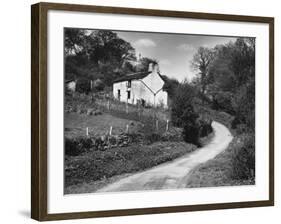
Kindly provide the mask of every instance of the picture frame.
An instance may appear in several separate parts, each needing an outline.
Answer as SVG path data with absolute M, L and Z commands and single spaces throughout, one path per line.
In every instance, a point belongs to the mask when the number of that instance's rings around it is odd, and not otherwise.
M 172 11 L 149 9 L 125 8 L 84 5 L 49 3 L 39 3 L 31 6 L 31 62 L 31 137 L 31 200 L 31 218 L 41 221 L 68 219 L 75 219 L 105 217 L 150 214 L 181 212 L 223 209 L 269 206 L 274 206 L 274 18 L 270 17 L 250 16 L 216 14 L 197 12 Z M 267 109 L 269 118 L 266 122 L 268 129 L 268 169 L 266 185 L 267 193 L 267 199 L 263 200 L 249 200 L 234 202 L 200 203 L 196 204 L 156 206 L 131 207 L 124 209 L 90 210 L 50 213 L 48 208 L 50 197 L 49 192 L 50 182 L 49 168 L 53 161 L 50 161 L 50 155 L 49 151 L 50 143 L 48 139 L 50 133 L 48 129 L 49 125 L 50 99 L 48 94 L 50 86 L 49 74 L 50 70 L 49 66 L 50 55 L 48 55 L 48 49 L 50 45 L 49 35 L 48 31 L 51 25 L 49 15 L 51 11 L 59 12 L 93 14 L 101 14 L 106 17 L 108 15 L 113 16 L 118 15 L 144 18 L 148 17 L 157 18 L 164 18 L 165 20 L 186 19 L 193 20 L 218 22 L 259 24 L 266 25 L 268 30 L 268 66 L 268 103 Z

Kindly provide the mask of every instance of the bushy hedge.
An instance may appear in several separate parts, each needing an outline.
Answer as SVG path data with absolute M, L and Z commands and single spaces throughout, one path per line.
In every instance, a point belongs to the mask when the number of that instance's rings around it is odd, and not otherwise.
M 225 92 L 221 91 L 221 92 L 218 91 L 213 97 L 212 105 L 212 109 L 225 111 L 226 112 L 232 114 L 234 113 L 234 111 L 232 103 L 233 94 L 229 92 Z
M 65 162 L 65 186 L 67 187 L 73 185 L 95 181 L 126 173 L 132 173 L 146 169 L 174 159 L 196 150 L 196 146 L 181 142 L 159 142 L 149 145 L 142 145 L 136 144 L 126 147 L 121 147 L 111 148 L 105 151 L 94 151 L 75 157 L 77 158 L 70 157 L 66 157 Z
M 200 117 L 197 122 L 199 127 L 199 137 L 205 137 L 209 135 L 209 134 L 213 132 L 213 129 L 211 123 L 212 125 L 212 119 L 208 117 Z
M 232 143 L 233 151 L 233 155 L 231 160 L 232 168 L 232 169 L 230 174 L 233 179 L 242 180 L 247 180 L 254 179 L 255 177 L 255 139 L 254 134 L 252 134 L 246 133 L 248 134 L 239 135 L 236 140 Z
M 135 134 L 123 133 L 119 135 L 111 135 L 113 136 L 106 135 L 98 137 L 91 136 L 91 137 L 66 138 L 65 139 L 65 154 L 69 156 L 76 156 L 86 152 L 93 151 L 103 151 L 108 149 L 108 148 L 120 146 L 120 147 L 127 146 L 131 143 L 134 142 L 140 142 L 142 138 L 139 134 Z
M 88 94 L 91 90 L 91 87 L 90 80 L 83 78 L 81 78 L 77 80 L 76 87 L 76 91 L 80 93 L 84 93 Z
M 87 151 L 88 150 L 93 146 L 93 142 L 91 138 L 85 138 L 82 137 L 73 139 L 67 138 L 65 138 L 65 154 L 68 155 L 72 156 L 76 156 Z
M 193 104 L 194 106 L 194 101 L 196 94 L 196 89 L 195 89 L 187 83 L 184 83 L 179 86 L 177 90 L 172 104 L 171 115 L 173 124 L 177 127 L 182 127 L 183 129 L 182 135 L 184 140 L 189 143 L 196 144 L 194 145 L 200 146 L 199 139 L 200 137 L 204 137 L 208 135 L 208 134 L 212 132 L 212 125 L 211 127 L 212 120 L 201 117 L 199 115 L 195 110 Z
M 184 84 L 180 84 L 176 90 L 175 95 L 172 102 L 171 111 L 171 118 L 174 126 L 179 127 L 183 127 L 183 121 L 187 119 L 188 120 L 193 121 L 197 119 L 198 115 L 194 112 L 193 103 L 194 98 L 196 94 L 196 90 L 191 86 L 187 83 L 182 83 Z

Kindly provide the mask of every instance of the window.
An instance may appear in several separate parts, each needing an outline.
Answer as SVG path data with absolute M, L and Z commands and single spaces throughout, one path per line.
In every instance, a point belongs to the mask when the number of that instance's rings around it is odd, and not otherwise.
M 118 90 L 118 97 L 119 101 L 121 97 L 121 93 L 119 88 Z
M 127 91 L 127 99 L 130 99 L 131 97 L 131 91 Z
M 127 87 L 130 88 L 131 88 L 131 81 L 130 79 L 127 83 Z

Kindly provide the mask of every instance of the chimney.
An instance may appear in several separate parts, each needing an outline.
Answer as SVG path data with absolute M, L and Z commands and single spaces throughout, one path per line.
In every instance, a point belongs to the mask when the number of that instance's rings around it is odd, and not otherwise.
M 148 70 L 150 72 L 159 72 L 159 67 L 157 63 L 149 63 Z

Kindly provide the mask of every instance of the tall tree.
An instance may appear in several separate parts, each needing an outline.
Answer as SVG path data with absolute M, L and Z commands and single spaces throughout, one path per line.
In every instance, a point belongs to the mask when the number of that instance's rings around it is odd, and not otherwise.
M 66 77 L 73 77 L 73 73 L 77 78 L 82 77 L 90 79 L 96 79 L 98 78 L 104 81 L 107 85 L 111 85 L 113 80 L 117 77 L 129 72 L 134 69 L 133 67 L 125 64 L 130 60 L 136 60 L 135 54 L 135 50 L 130 43 L 121 38 L 114 32 L 106 30 L 97 30 L 93 31 L 77 29 L 67 28 L 65 30 L 65 67 Z
M 64 45 L 65 49 L 65 54 L 68 55 L 74 55 L 81 51 L 83 48 L 83 39 L 85 38 L 85 34 L 84 30 L 80 29 L 70 28 L 65 28 L 65 33 L 64 31 L 65 39 Z
M 169 97 L 173 99 L 175 95 L 176 91 L 180 84 L 178 80 L 174 78 L 170 78 L 164 75 L 161 76 L 165 83 L 164 82 L 163 90 L 167 92 Z
M 204 47 L 199 47 L 197 51 L 194 55 L 191 63 L 191 67 L 195 70 L 198 71 L 198 74 L 200 78 L 201 91 L 204 95 L 206 93 L 206 89 L 208 84 L 208 80 L 209 68 L 212 61 L 214 57 L 214 53 L 211 49 Z

